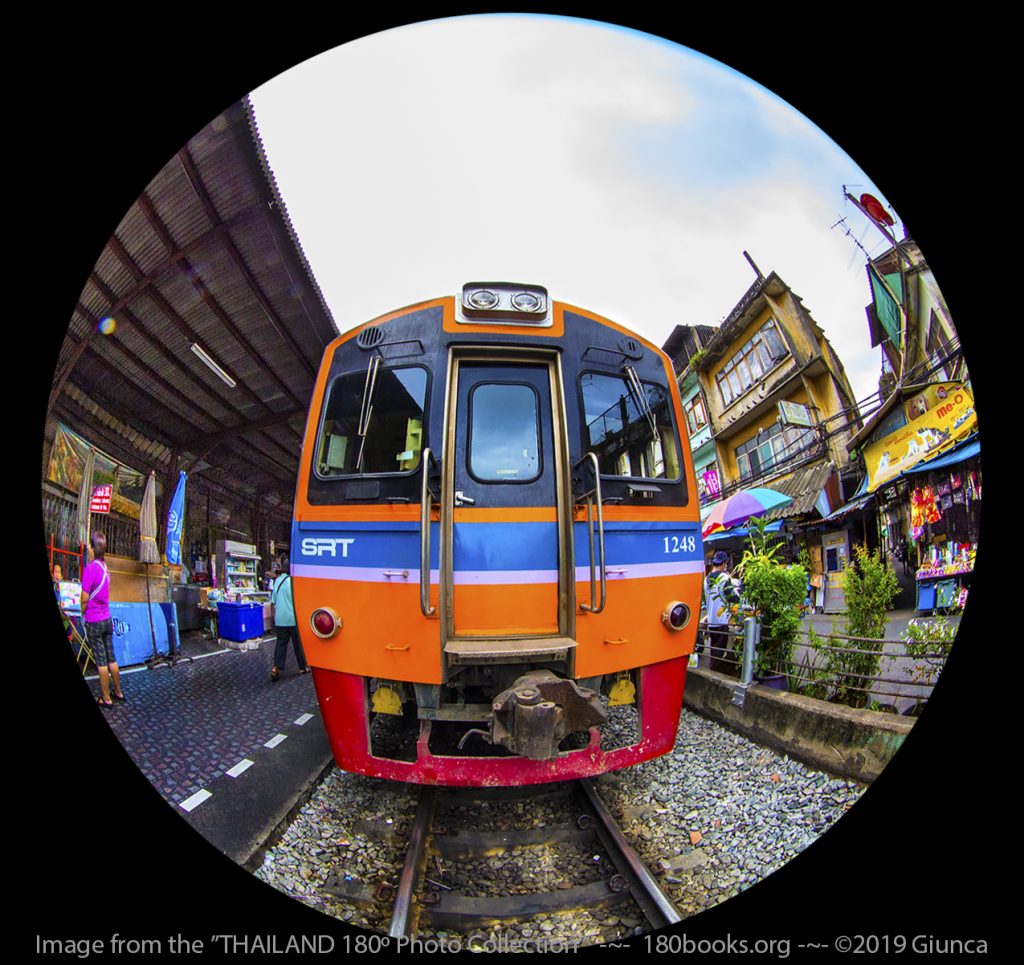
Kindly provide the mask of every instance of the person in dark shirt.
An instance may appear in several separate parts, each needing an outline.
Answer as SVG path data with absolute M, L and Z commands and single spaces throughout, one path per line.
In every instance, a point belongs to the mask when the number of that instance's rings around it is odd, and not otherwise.
M 732 614 L 731 607 L 740 603 L 740 593 L 736 583 L 727 571 L 728 556 L 722 551 L 717 551 L 711 559 L 711 571 L 705 579 L 704 588 L 710 651 L 710 669 L 724 673 L 734 672 L 735 668 L 734 663 L 725 659 L 729 651 L 729 637 L 728 628 Z

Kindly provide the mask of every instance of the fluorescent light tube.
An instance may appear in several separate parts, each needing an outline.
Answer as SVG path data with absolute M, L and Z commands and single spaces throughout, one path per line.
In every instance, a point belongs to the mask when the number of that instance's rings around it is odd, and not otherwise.
M 223 381 L 230 387 L 234 388 L 236 384 L 235 380 L 230 377 L 198 343 L 192 343 L 191 348 L 192 352 L 198 356 L 204 363 L 209 368 Z

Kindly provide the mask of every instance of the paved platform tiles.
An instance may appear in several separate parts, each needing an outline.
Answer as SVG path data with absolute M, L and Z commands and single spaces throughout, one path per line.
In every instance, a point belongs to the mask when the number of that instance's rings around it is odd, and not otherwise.
M 331 762 L 311 675 L 298 675 L 292 652 L 278 682 L 269 680 L 275 638 L 266 635 L 258 650 L 222 649 L 213 641 L 191 634 L 182 640 L 182 653 L 195 658 L 172 666 L 122 668 L 122 689 L 128 699 L 103 715 L 136 765 L 166 801 L 222 851 L 243 864 Z M 98 679 L 92 674 L 87 680 L 95 696 L 99 695 Z

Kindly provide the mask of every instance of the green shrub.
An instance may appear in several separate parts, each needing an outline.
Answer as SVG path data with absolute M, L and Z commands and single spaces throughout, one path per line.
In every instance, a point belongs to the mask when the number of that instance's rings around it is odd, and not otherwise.
M 756 672 L 761 675 L 777 672 L 788 672 L 792 659 L 794 640 L 800 624 L 801 608 L 806 597 L 807 570 L 801 565 L 784 566 L 777 559 L 781 544 L 771 542 L 765 531 L 767 525 L 761 518 L 749 522 L 749 547 L 744 553 L 738 568 L 743 582 L 743 598 L 754 610 L 761 623 L 761 643 L 757 652 Z
M 845 635 L 870 640 L 882 640 L 885 634 L 886 615 L 900 589 L 896 575 L 881 559 L 878 552 L 870 553 L 862 546 L 855 546 L 853 560 L 844 568 L 845 622 Z M 882 645 L 860 640 L 846 640 L 831 638 L 828 650 L 820 650 L 825 659 L 825 669 L 836 676 L 830 699 L 854 707 L 866 707 L 870 698 L 868 690 L 879 672 L 881 654 L 859 652 L 880 649 Z
M 900 584 L 894 572 L 882 560 L 878 551 L 869 554 L 863 546 L 854 546 L 854 559 L 847 564 L 844 570 L 844 592 L 846 603 L 846 631 L 848 635 L 880 640 L 885 637 L 886 615 L 900 590 Z
M 907 655 L 920 662 L 914 666 L 911 674 L 916 684 L 932 684 L 944 665 L 956 637 L 957 627 L 945 616 L 933 618 L 911 619 L 901 635 Z

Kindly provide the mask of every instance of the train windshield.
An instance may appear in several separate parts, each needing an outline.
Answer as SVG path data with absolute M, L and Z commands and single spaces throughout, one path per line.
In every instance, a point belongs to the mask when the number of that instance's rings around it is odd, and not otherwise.
M 602 475 L 636 478 L 675 480 L 680 477 L 679 451 L 672 419 L 668 392 L 660 386 L 645 382 L 631 384 L 627 378 L 586 372 L 581 378 L 585 415 L 585 446 L 597 455 Z M 644 394 L 638 399 L 638 391 Z
M 317 446 L 316 473 L 323 478 L 362 475 L 411 472 L 418 468 L 423 444 L 424 408 L 428 373 L 421 366 L 377 370 L 371 363 L 370 372 L 350 373 L 337 377 L 331 385 Z

